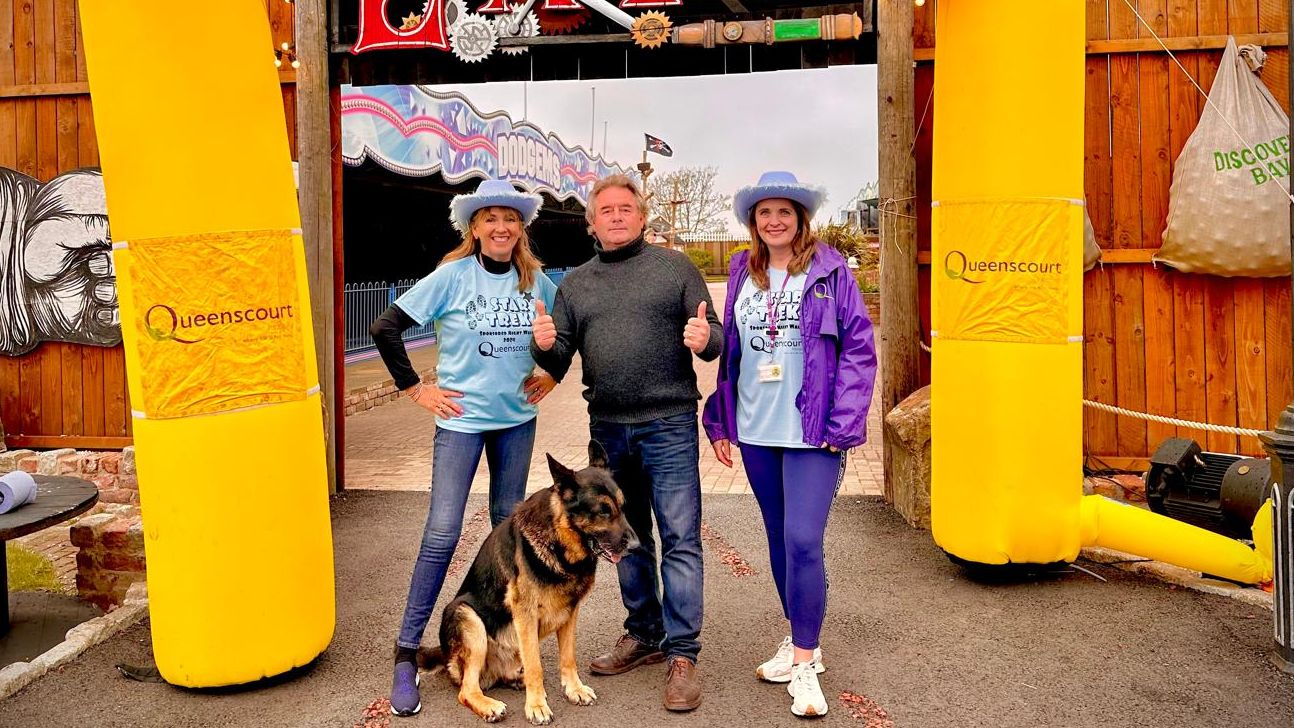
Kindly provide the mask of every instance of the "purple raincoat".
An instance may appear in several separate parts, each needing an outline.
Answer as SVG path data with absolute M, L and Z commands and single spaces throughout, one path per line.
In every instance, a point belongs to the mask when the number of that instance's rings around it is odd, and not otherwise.
M 846 261 L 838 251 L 820 242 L 815 242 L 816 250 L 808 270 L 801 308 L 801 334 L 805 359 L 802 387 L 796 398 L 806 444 L 817 448 L 824 442 L 843 451 L 866 442 L 866 424 L 877 368 L 872 324 Z M 736 424 L 737 392 L 742 346 L 732 309 L 748 275 L 748 250 L 732 257 L 723 322 L 724 338 L 716 391 L 705 403 L 702 422 L 710 441 L 724 439 L 737 443 L 740 439 Z

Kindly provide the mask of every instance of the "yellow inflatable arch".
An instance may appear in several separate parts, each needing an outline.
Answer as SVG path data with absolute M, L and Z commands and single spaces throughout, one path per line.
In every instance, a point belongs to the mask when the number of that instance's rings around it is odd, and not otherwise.
M 938 3 L 932 191 L 932 532 L 937 543 L 953 557 L 976 565 L 1045 564 L 1073 561 L 1085 544 L 1106 546 L 1248 583 L 1271 579 L 1271 559 L 1234 540 L 1097 496 L 1082 496 L 1082 285 L 1085 43 L 1085 3 L 1080 0 L 942 0 Z
M 143 511 L 154 655 L 164 679 L 179 686 L 202 687 L 237 684 L 284 672 L 318 657 L 331 640 L 334 623 L 334 584 L 321 411 L 304 256 L 279 80 L 271 60 L 272 43 L 263 1 L 251 0 L 188 4 L 150 1 L 81 0 L 80 7 L 94 115 L 109 210 Z
M 198 687 L 245 683 L 308 663 L 327 646 L 334 626 L 333 578 L 319 397 L 305 268 L 278 79 L 268 58 L 271 41 L 262 2 L 244 0 L 188 6 L 151 1 L 82 0 L 80 6 L 96 125 L 110 213 L 144 517 L 155 658 L 164 677 L 173 684 Z M 1081 495 L 1083 101 L 1085 4 L 1079 0 L 944 0 L 939 3 L 933 196 L 932 522 L 936 542 L 957 559 L 983 564 L 1073 561 L 1082 545 L 1101 544 L 1248 582 L 1270 579 L 1271 560 L 1229 539 L 1113 502 Z M 175 28 L 184 28 L 185 62 L 171 62 Z M 1046 115 L 1039 115 L 1038 89 L 1047 89 Z

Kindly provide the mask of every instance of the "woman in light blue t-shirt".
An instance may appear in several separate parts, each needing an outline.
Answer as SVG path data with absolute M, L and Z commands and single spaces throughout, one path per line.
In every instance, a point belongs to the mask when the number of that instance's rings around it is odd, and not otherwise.
M 369 329 L 397 386 L 417 404 L 435 415 L 436 430 L 434 442 L 430 507 L 397 642 L 391 704 L 396 715 L 412 715 L 421 708 L 417 682 L 416 651 L 439 594 L 460 535 L 469 490 L 484 449 L 490 474 L 490 513 L 493 526 L 503 521 L 524 497 L 535 435 L 536 404 L 556 385 L 552 376 L 536 368 L 528 350 L 534 316 L 552 306 L 557 287 L 540 270 L 540 262 L 531 250 L 525 226 L 534 220 L 542 201 L 540 195 L 520 192 L 503 180 L 485 180 L 473 194 L 456 196 L 450 206 L 452 224 L 463 233 L 463 240 L 432 272 L 397 299 Z M 409 361 L 400 335 L 404 329 L 435 322 L 438 349 L 436 382 L 421 382 Z

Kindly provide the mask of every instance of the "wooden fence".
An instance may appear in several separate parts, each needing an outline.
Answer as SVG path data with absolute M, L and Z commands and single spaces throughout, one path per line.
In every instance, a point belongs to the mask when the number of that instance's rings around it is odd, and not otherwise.
M 43 182 L 72 169 L 98 166 L 99 162 L 76 0 L 17 0 L 0 5 L 0 167 L 10 168 Z M 115 448 L 130 444 L 131 425 L 122 349 L 46 342 L 22 357 L 0 356 L 0 417 L 9 447 L 52 447 Z M 266 4 L 275 44 L 293 41 L 293 5 L 275 0 Z M 280 73 L 289 134 L 295 159 L 295 74 L 286 65 Z M 158 63 L 202 63 L 219 61 L 186 57 L 180 32 L 174 55 L 153 59 Z M 266 47 L 266 64 L 273 63 L 273 47 Z
M 1087 399 L 1189 420 L 1266 430 L 1291 398 L 1290 279 L 1246 279 L 1183 274 L 1149 263 L 1164 230 L 1173 164 L 1199 118 L 1205 101 L 1123 0 L 1087 0 L 1086 185 L 1090 214 L 1107 263 L 1085 277 L 1085 390 Z M 1259 43 L 1270 53 L 1260 78 L 1288 110 L 1287 5 L 1279 0 L 1133 0 L 1134 6 L 1206 91 L 1211 87 L 1228 33 L 1240 43 Z M 1258 439 L 1188 430 L 1085 409 L 1085 451 L 1094 465 L 1136 466 L 1167 436 L 1193 437 L 1209 450 L 1262 454 Z M 915 94 L 918 237 L 923 262 L 928 262 L 930 242 L 930 190 L 933 65 L 935 1 L 917 9 L 914 31 L 916 69 Z M 928 266 L 921 270 L 923 325 L 929 330 Z M 1046 111 L 1040 107 L 1038 123 L 1046 123 Z
M 691 239 L 679 242 L 677 246 L 685 251 L 691 250 L 702 251 L 709 256 L 709 265 L 702 268 L 704 275 L 727 275 L 729 255 L 740 246 L 749 246 L 750 240 L 734 239 L 729 236 L 715 236 L 705 238 Z

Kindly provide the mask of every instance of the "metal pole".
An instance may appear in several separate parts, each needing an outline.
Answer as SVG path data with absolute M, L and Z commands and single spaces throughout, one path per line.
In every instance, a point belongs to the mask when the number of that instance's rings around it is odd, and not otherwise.
M 1273 511 L 1274 623 L 1274 641 L 1271 659 L 1284 672 L 1294 674 L 1294 401 L 1281 412 L 1275 431 L 1264 434 L 1260 439 L 1271 458 L 1270 495 Z M 1294 2 L 1291 2 L 1289 31 L 1294 38 Z M 1294 233 L 1294 203 L 1290 206 L 1291 229 Z M 1291 255 L 1294 262 L 1294 234 L 1291 237 Z M 1290 80 L 1290 92 L 1294 95 L 1294 76 Z M 1294 335 L 1290 344 L 1294 348 Z
M 596 88 L 595 86 L 591 88 L 591 118 L 590 120 L 591 126 L 589 152 L 591 155 L 595 153 L 595 128 L 596 106 Z

